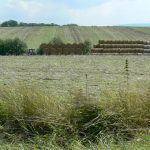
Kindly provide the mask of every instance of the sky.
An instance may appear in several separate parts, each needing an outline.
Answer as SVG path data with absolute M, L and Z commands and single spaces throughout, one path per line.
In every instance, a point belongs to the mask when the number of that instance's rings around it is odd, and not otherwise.
M 66 24 L 74 23 L 79 25 L 88 26 L 94 25 L 99 26 L 105 26 L 118 25 L 129 24 L 150 23 L 150 0 L 0 0 L 0 22 L 12 19 L 21 22 L 52 23 L 56 23 L 61 25 Z

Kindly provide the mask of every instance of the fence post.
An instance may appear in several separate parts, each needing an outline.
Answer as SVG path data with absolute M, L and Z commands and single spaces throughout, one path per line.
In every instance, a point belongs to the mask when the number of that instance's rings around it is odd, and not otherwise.
M 88 97 L 88 75 L 86 73 L 86 97 Z

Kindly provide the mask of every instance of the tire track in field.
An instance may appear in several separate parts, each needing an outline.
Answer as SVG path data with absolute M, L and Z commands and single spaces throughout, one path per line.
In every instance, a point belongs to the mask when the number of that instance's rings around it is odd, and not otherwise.
M 76 27 L 69 27 L 69 28 L 71 35 L 72 36 L 75 43 L 80 43 L 80 41 L 81 41 L 76 29 L 74 28 Z
M 130 29 L 137 34 L 138 34 L 146 38 L 146 39 L 150 39 L 150 34 L 139 30 L 135 28 L 128 28 Z

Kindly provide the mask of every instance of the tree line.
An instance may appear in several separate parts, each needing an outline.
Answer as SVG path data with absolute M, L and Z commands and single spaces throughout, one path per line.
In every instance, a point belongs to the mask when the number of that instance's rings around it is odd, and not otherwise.
M 5 21 L 0 24 L 1 27 L 26 27 L 41 26 L 60 26 L 60 25 L 53 23 L 28 23 L 20 22 L 20 23 L 14 20 L 7 20 L 9 21 Z M 76 24 L 68 24 L 66 25 L 62 25 L 65 26 L 79 26 Z

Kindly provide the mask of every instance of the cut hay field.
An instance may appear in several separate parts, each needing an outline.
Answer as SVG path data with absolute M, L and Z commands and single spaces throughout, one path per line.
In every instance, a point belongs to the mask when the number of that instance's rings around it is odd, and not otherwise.
M 38 48 L 40 44 L 44 42 L 48 42 L 55 37 L 60 37 L 65 43 L 69 42 L 72 43 L 76 42 L 77 43 L 82 42 L 86 40 L 90 40 L 93 44 L 97 44 L 98 40 L 142 40 L 149 41 L 150 39 L 150 28 L 144 28 L 138 27 L 140 28 L 124 27 L 5 27 L 7 28 L 0 27 L 0 39 L 5 39 L 18 37 L 19 38 L 26 42 L 28 46 L 28 48 Z
M 35 56 L 31 57 L 25 56 L 21 56 L 17 57 L 13 56 L 7 56 L 5 57 L 0 57 L 0 86 L 13 85 L 18 82 L 22 82 L 28 85 L 35 86 L 46 91 L 51 92 L 56 95 L 66 96 L 75 89 L 82 89 L 85 93 L 87 89 L 89 94 L 93 96 L 98 96 L 102 90 L 114 87 L 119 88 L 124 85 L 127 79 L 126 75 L 125 66 L 125 62 L 127 58 L 129 65 L 128 71 L 129 69 L 129 83 L 133 83 L 137 82 L 138 83 L 143 82 L 147 83 L 150 79 L 150 56 Z M 85 78 L 87 73 L 87 79 Z

